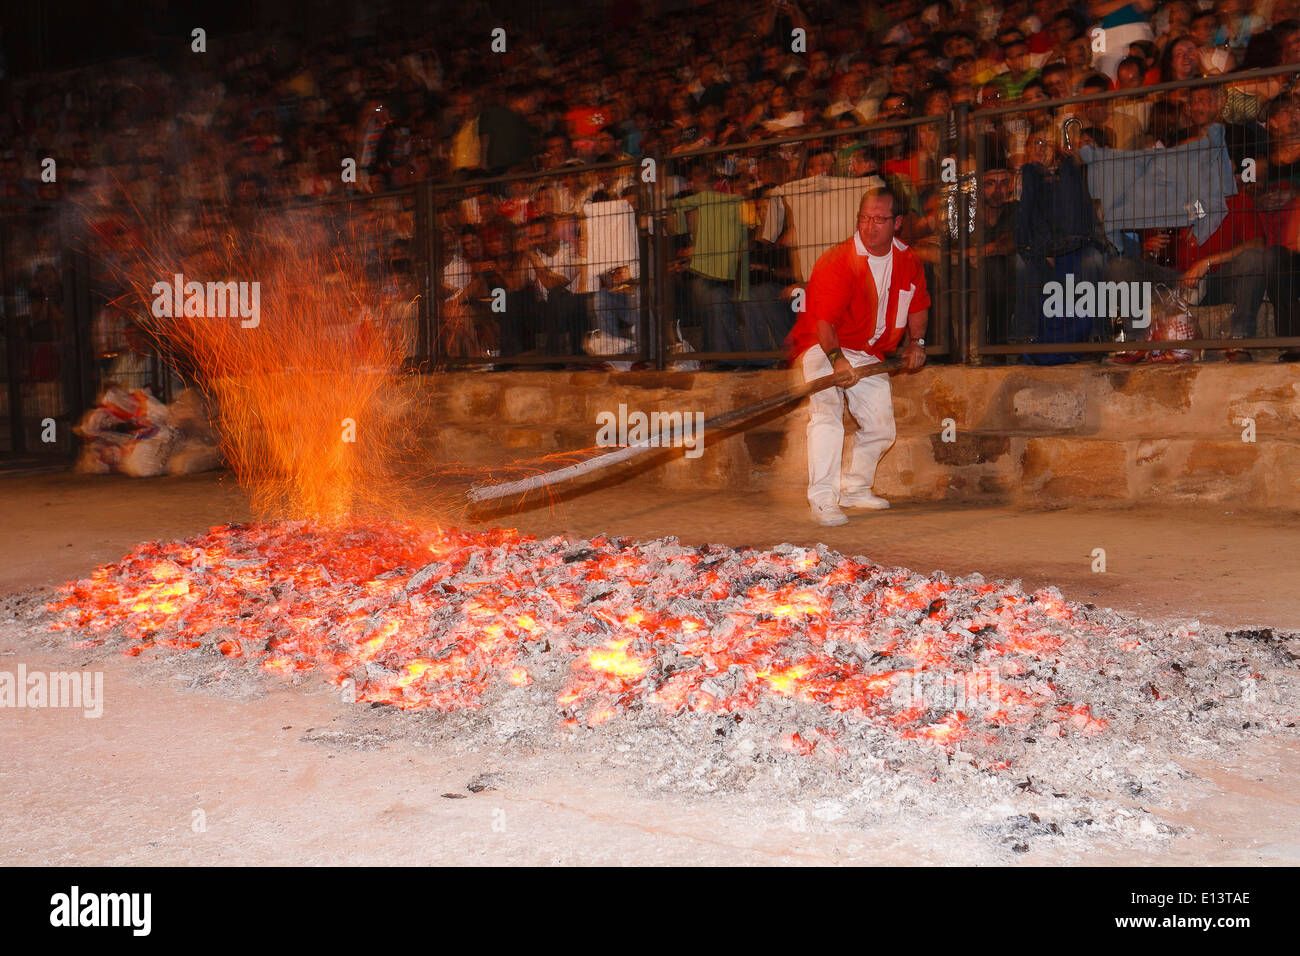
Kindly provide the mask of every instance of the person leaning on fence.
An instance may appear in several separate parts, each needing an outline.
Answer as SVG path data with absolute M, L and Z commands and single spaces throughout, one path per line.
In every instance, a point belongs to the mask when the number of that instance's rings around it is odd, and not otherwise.
M 670 200 L 676 233 L 690 232 L 690 256 L 687 269 L 688 293 L 691 310 L 703 325 L 706 350 L 726 353 L 739 351 L 744 345 L 743 334 L 739 326 L 735 297 L 736 278 L 741 249 L 748 237 L 743 221 L 743 207 L 740 197 L 731 192 L 722 192 L 717 189 L 709 167 L 701 162 L 692 172 L 692 193 Z M 733 188 L 729 180 L 719 185 L 727 189 Z
M 978 278 L 978 286 L 982 289 L 986 324 L 992 341 L 1005 340 L 1016 303 L 1016 242 L 1015 231 L 1018 202 L 1012 198 L 1014 182 L 1010 170 L 1000 161 L 985 170 L 981 183 L 983 203 L 979 209 L 984 219 L 983 243 L 970 242 L 967 253 Z
M 1012 342 L 1036 341 L 1042 343 L 1089 341 L 1094 333 L 1108 332 L 1100 318 L 1082 313 L 1068 318 L 1044 307 L 1049 283 L 1059 282 L 1100 279 L 1104 264 L 1102 235 L 1082 164 L 1057 145 L 1058 127 L 1046 127 L 1031 134 L 1026 145 L 1027 160 L 1021 170 L 1021 195 L 1015 214 L 1015 233 L 1017 250 L 1016 305 L 1009 337 Z M 1077 360 L 1077 353 L 1026 354 L 1026 361 L 1032 364 L 1058 364 Z
M 896 438 L 890 384 L 885 374 L 855 380 L 854 369 L 878 363 L 905 338 L 900 367 L 907 372 L 919 369 L 925 362 L 924 338 L 930 302 L 922 262 L 894 235 L 902 224 L 902 207 L 896 195 L 887 188 L 869 188 L 861 200 L 855 233 L 823 254 L 815 264 L 806 291 L 805 308 L 789 338 L 792 355 L 800 362 L 807 382 L 834 373 L 842 383 L 811 395 L 808 431 L 809 481 L 808 494 L 813 520 L 823 526 L 842 525 L 848 520 L 840 506 L 880 509 L 888 508 L 888 501 L 872 493 L 877 464 Z M 849 468 L 840 476 L 844 438 L 843 411 L 845 398 L 858 427 L 853 440 Z
M 530 221 L 526 228 L 526 242 L 521 252 L 527 268 L 527 284 L 529 315 L 523 329 L 523 344 L 525 352 L 536 348 L 539 337 L 544 341 L 546 354 L 554 356 L 568 356 L 580 354 L 582 336 L 585 331 L 585 302 L 574 292 L 581 269 L 575 250 L 563 237 L 562 224 L 549 214 Z

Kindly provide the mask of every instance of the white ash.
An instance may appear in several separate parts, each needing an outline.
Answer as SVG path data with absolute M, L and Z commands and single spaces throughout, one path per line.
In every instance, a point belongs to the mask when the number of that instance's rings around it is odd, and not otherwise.
M 720 600 L 678 599 L 670 610 L 709 622 L 714 640 L 726 639 L 737 624 L 726 615 L 744 610 L 749 587 L 812 586 L 845 559 L 833 550 L 782 545 L 767 553 L 722 547 L 686 548 L 672 538 L 646 542 L 553 539 L 471 551 L 461 570 L 431 586 L 440 596 L 470 593 L 509 574 L 530 583 L 511 608 L 534 616 L 547 634 L 520 649 L 533 683 L 521 688 L 497 680 L 474 710 L 401 712 L 389 707 L 347 706 L 341 729 L 302 738 L 325 744 L 370 748 L 399 737 L 460 753 L 554 754 L 555 759 L 619 768 L 643 791 L 729 795 L 781 802 L 804 813 L 808 825 L 905 821 L 918 810 L 965 820 L 1008 853 L 1024 852 L 1036 842 L 1080 846 L 1102 834 L 1119 841 L 1164 840 L 1178 833 L 1149 814 L 1187 774 L 1182 759 L 1221 760 L 1251 735 L 1294 735 L 1300 636 L 1282 633 L 1203 627 L 1196 621 L 1155 622 L 1077 603 L 1064 605 L 1078 622 L 1091 626 L 1093 640 L 1084 642 L 1050 619 L 1038 624 L 1061 631 L 1065 643 L 1014 679 L 1052 683 L 1060 700 L 1087 703 L 1109 726 L 1096 736 L 1064 732 L 1041 716 L 1026 726 L 996 728 L 993 744 L 963 739 L 946 749 L 899 737 L 895 731 L 812 702 L 761 694 L 755 705 L 731 715 L 685 710 L 671 714 L 633 695 L 612 719 L 594 728 L 561 725 L 556 700 L 569 682 L 577 653 L 604 645 L 615 628 L 582 610 L 594 604 L 620 617 L 634 610 L 661 611 L 656 595 L 709 569 L 730 582 L 731 593 Z M 979 574 L 957 579 L 871 565 L 868 557 L 853 558 L 870 569 L 830 606 L 831 617 L 849 618 L 861 609 L 853 598 L 890 582 L 908 593 L 935 583 L 952 584 L 943 599 L 956 621 L 996 612 L 1008 596 L 1030 607 L 1036 602 L 1015 582 L 998 582 L 987 595 L 974 592 L 987 584 Z M 145 654 L 139 661 L 152 675 L 180 674 L 190 687 L 240 697 L 282 685 L 284 679 L 221 656 L 216 647 L 226 634 L 217 629 L 192 652 Z M 953 629 L 916 610 L 900 610 L 872 621 L 873 632 L 838 635 L 820 649 L 861 667 L 878 655 L 879 636 L 900 627 L 917 636 Z M 120 631 L 99 648 L 68 648 L 76 633 L 49 634 L 43 595 L 8 602 L 9 614 L 30 624 L 30 639 L 90 663 L 121 649 Z M 595 557 L 626 554 L 649 587 L 620 580 L 583 582 L 580 610 L 569 615 L 548 590 L 575 583 L 574 572 Z M 392 569 L 411 574 L 398 594 L 424 615 L 421 628 L 430 641 L 459 621 L 460 605 L 446 602 L 435 608 L 418 593 L 440 573 L 437 561 L 422 568 Z M 657 653 L 649 679 L 702 665 L 681 642 L 640 643 L 636 650 Z M 719 698 L 735 693 L 742 678 L 734 669 L 709 676 L 704 688 Z M 782 742 L 818 731 L 826 735 L 809 755 L 783 749 Z M 373 610 L 375 628 L 385 600 L 359 592 L 349 608 Z M 266 564 L 255 557 L 227 559 L 217 573 Z M 393 672 L 372 660 L 357 679 L 393 677 Z M 982 652 L 977 632 L 960 652 L 974 664 Z M 314 676 L 292 678 L 323 693 L 338 694 Z M 818 649 L 796 637 L 788 648 L 790 658 Z M 1114 649 L 1124 639 L 1140 647 L 1121 656 Z M 1060 594 L 1049 588 L 1036 599 L 1059 602 Z M 792 572 L 790 560 L 805 560 L 809 567 Z M 293 592 L 291 581 L 268 601 Z

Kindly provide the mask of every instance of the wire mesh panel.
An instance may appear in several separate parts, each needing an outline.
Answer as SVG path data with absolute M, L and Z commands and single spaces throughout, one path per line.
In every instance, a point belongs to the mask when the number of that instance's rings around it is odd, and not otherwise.
M 439 186 L 434 192 L 436 337 L 439 357 L 446 363 L 473 365 L 582 364 L 610 359 L 629 366 L 646 356 L 648 248 L 642 214 L 647 205 L 646 186 L 631 161 L 484 180 L 468 178 L 454 187 Z
M 3 389 L 4 427 L 0 432 L 0 452 L 34 456 L 67 455 L 72 449 L 73 402 L 77 392 L 77 337 L 66 289 L 58 208 L 4 205 L 0 210 L 0 280 L 4 317 L 4 385 Z
M 1112 351 L 1116 362 L 1190 361 L 1202 350 L 1247 359 L 1256 347 L 1290 349 L 1297 345 L 1297 218 L 1300 178 L 1291 168 L 1300 157 L 1300 98 L 1283 91 L 1279 78 L 1250 74 L 1109 94 L 1105 78 L 1084 78 L 1084 96 L 1047 102 L 1041 88 L 1031 83 L 1019 104 L 975 113 L 975 130 L 981 189 L 974 287 L 984 315 L 980 335 L 984 354 L 1018 354 L 1033 364 L 1061 364 Z
M 806 287 L 819 257 L 857 232 L 859 207 L 869 189 L 887 187 L 898 197 L 897 210 L 903 219 L 897 237 L 911 246 L 923 262 L 936 308 L 941 314 L 947 304 L 934 294 L 949 284 L 948 186 L 943 177 L 945 148 L 950 147 L 946 117 L 927 122 L 855 127 L 820 135 L 670 156 L 665 184 L 672 258 L 667 295 L 674 305 L 670 347 L 680 340 L 699 353 L 698 359 L 745 366 L 774 364 L 785 357 L 785 342 L 803 306 Z M 939 331 L 947 323 L 932 312 L 931 330 Z
M 285 211 L 286 227 L 319 244 L 319 253 L 325 261 L 347 261 L 362 267 L 368 287 L 375 290 L 375 299 L 353 317 L 353 325 L 336 330 L 339 336 L 381 334 L 400 343 L 400 354 L 407 364 L 415 365 L 423 358 L 420 329 L 420 304 L 425 280 L 423 260 L 418 253 L 419 238 L 416 233 L 416 191 L 410 189 L 395 193 L 353 197 L 346 200 L 301 206 Z

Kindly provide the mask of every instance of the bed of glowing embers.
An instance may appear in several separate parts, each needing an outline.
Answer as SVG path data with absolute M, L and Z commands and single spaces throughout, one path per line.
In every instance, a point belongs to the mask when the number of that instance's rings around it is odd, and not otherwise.
M 53 628 L 75 630 L 79 646 L 118 643 L 128 655 L 165 651 L 217 654 L 293 678 L 309 671 L 352 689 L 357 701 L 409 710 L 463 710 L 481 707 L 494 693 L 529 687 L 540 673 L 560 674 L 553 706 L 557 723 L 590 728 L 645 710 L 743 715 L 768 696 L 801 702 L 805 722 L 783 742 L 795 752 L 835 747 L 835 737 L 856 721 L 920 743 L 981 753 L 996 772 L 999 735 L 1057 738 L 1108 733 L 1108 714 L 1096 702 L 1071 698 L 1058 675 L 1073 664 L 1102 672 L 1145 650 L 1137 625 L 1117 626 L 1113 613 L 1065 602 L 1054 589 L 1026 595 L 1017 585 L 884 568 L 827 550 L 784 546 L 768 551 L 599 538 L 577 543 L 558 538 L 540 540 L 502 529 L 464 531 L 372 522 L 341 525 L 283 522 L 221 527 L 186 541 L 144 544 L 120 561 L 63 588 L 52 604 Z

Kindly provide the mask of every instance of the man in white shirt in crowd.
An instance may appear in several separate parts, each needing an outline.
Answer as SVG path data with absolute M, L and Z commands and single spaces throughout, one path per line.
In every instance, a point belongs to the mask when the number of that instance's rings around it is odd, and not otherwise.
M 528 269 L 528 283 L 539 305 L 538 314 L 540 322 L 526 324 L 524 347 L 527 351 L 535 346 L 535 336 L 539 332 L 545 335 L 545 349 L 549 355 L 566 356 L 580 354 L 582 336 L 585 332 L 585 313 L 582 300 L 575 292 L 575 283 L 580 273 L 580 264 L 573 246 L 563 239 L 561 223 L 555 216 L 545 215 L 528 223 L 525 257 Z

